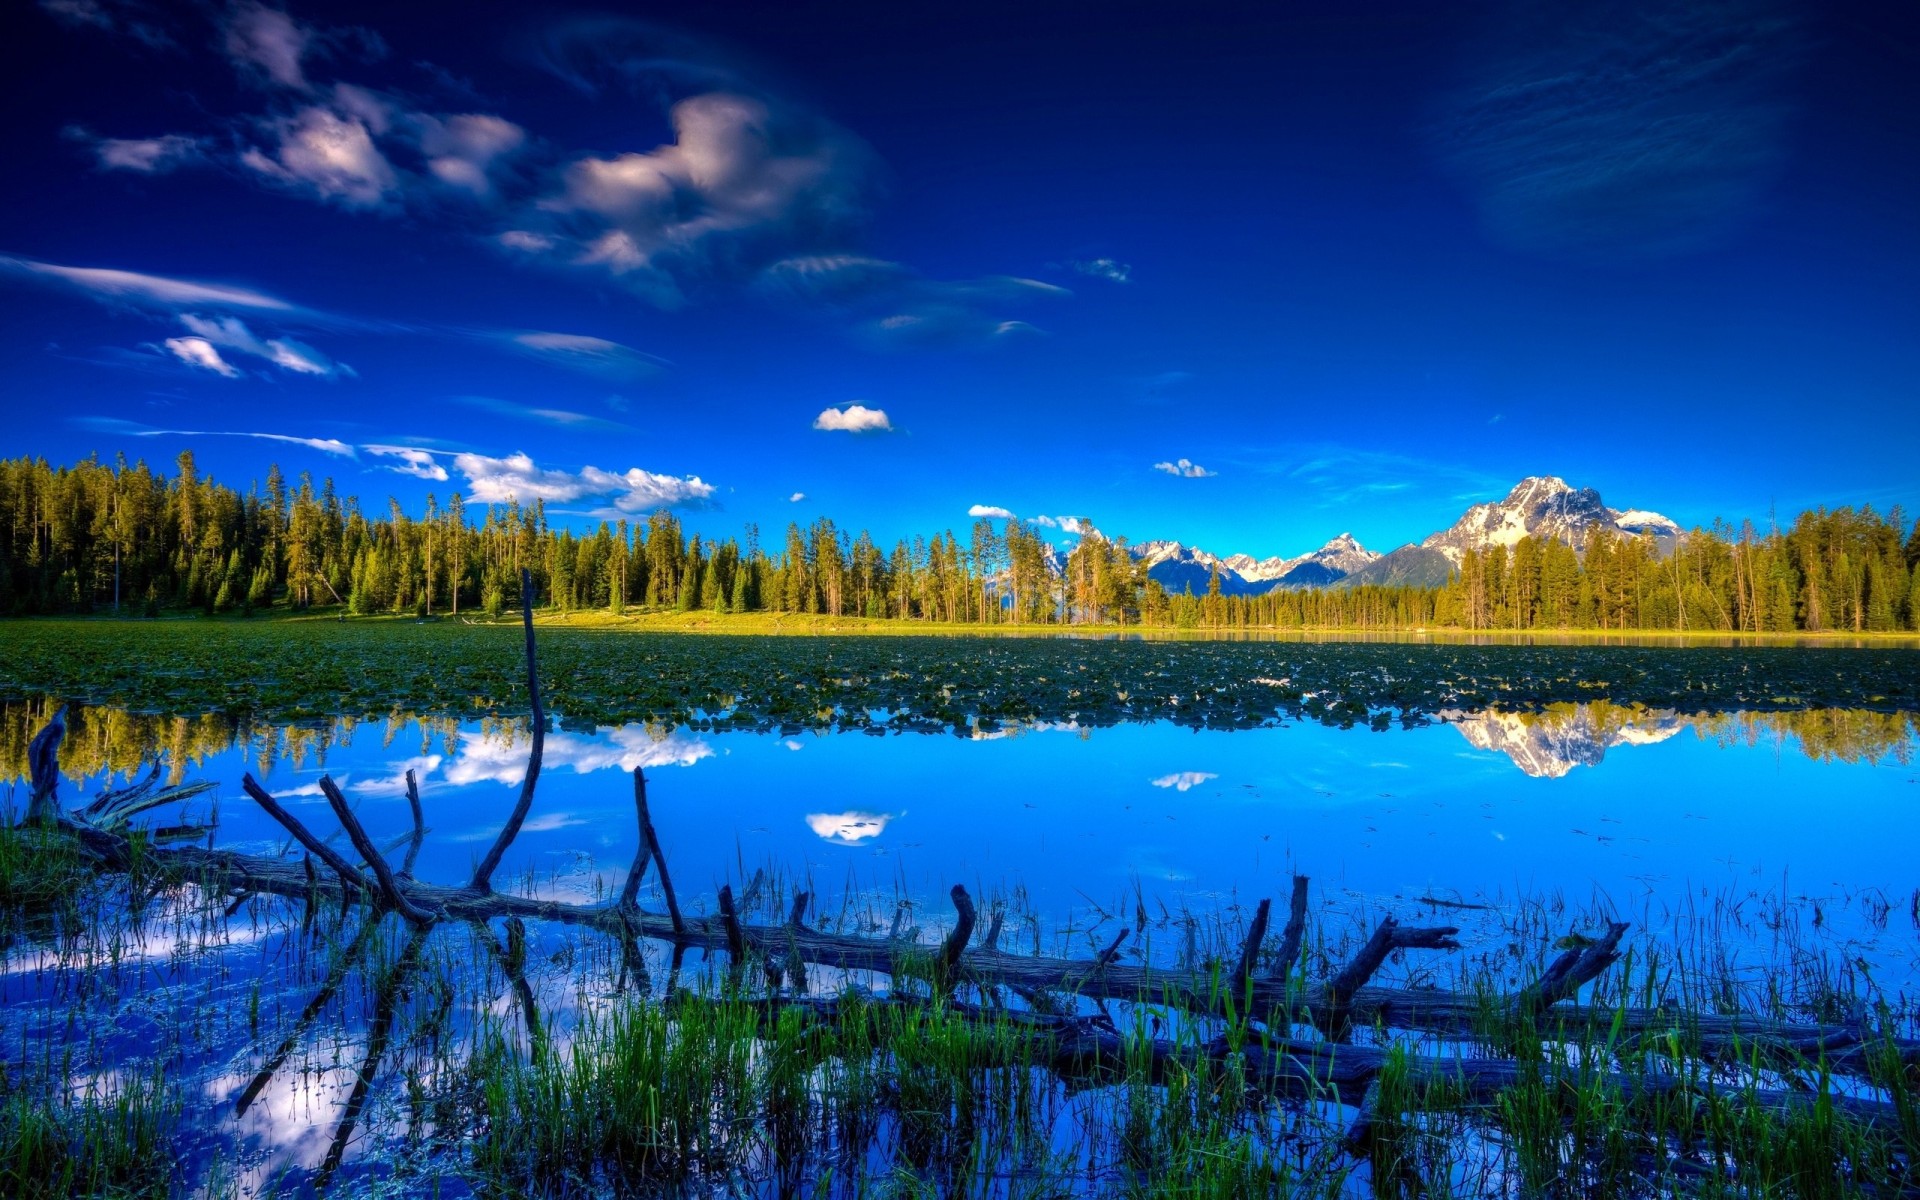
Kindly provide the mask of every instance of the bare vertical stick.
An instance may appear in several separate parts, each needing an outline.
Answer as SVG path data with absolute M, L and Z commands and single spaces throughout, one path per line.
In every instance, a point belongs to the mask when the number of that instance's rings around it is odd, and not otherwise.
M 671 882 L 667 862 L 651 819 L 645 791 L 645 780 L 640 770 L 636 768 L 636 803 L 642 834 L 656 869 L 673 929 L 676 934 L 685 934 L 685 927 Z
M 532 607 L 534 598 L 530 571 L 523 567 L 521 574 L 526 667 L 532 722 L 532 734 L 527 768 L 520 796 L 513 811 L 492 847 L 477 869 L 470 885 L 472 891 L 484 893 L 491 890 L 491 877 L 524 822 L 532 804 L 543 755 L 546 719 L 538 682 L 536 647 Z
M 789 916 L 788 924 L 795 929 L 803 927 L 805 914 L 810 900 L 810 894 L 805 891 L 798 891 L 795 895 Z
M 1005 912 L 1003 907 L 997 906 L 993 910 L 984 940 L 984 948 L 989 951 L 997 951 L 1000 934 L 1002 929 Z
M 947 938 L 942 951 L 942 979 L 950 984 L 957 979 L 961 957 L 971 940 L 977 917 L 975 905 L 963 886 L 958 883 L 951 888 L 950 896 L 957 913 L 956 925 Z
M 744 960 L 744 948 L 743 939 L 730 885 L 723 885 L 719 891 L 719 905 L 725 927 L 729 953 L 735 965 Z
M 410 807 L 413 824 L 413 832 L 408 851 L 397 877 L 411 882 L 413 869 L 424 840 L 424 819 L 418 784 L 414 770 L 410 768 L 405 773 L 406 792 Z
M 1275 977 L 1284 981 L 1299 962 L 1306 923 L 1309 879 L 1306 875 L 1293 875 L 1289 918 L 1283 932 L 1280 957 L 1275 966 Z
M 1266 935 L 1269 922 L 1270 902 L 1269 898 L 1262 898 L 1258 903 L 1256 913 L 1250 925 L 1233 980 L 1233 989 L 1236 996 L 1244 994 L 1253 976 L 1260 949 Z
M 630 910 L 638 907 L 638 895 L 651 854 L 651 842 L 647 828 L 644 777 L 640 768 L 635 768 L 634 775 L 638 845 L 635 857 L 625 882 L 619 902 L 621 908 Z
M 417 925 L 429 925 L 436 919 L 436 915 L 416 904 L 402 892 L 384 857 L 360 823 L 337 786 L 327 774 L 318 781 L 322 791 L 356 849 L 372 871 L 385 901 L 410 922 Z

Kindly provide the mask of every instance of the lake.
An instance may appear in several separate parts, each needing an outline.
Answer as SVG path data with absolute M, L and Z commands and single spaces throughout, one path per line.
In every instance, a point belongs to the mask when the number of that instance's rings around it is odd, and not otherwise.
M 757 719 L 747 729 L 700 705 L 680 720 L 611 721 L 562 709 L 553 713 L 535 805 L 495 878 L 501 889 L 583 904 L 616 896 L 637 848 L 631 773 L 639 769 L 682 908 L 710 914 L 725 883 L 749 922 L 779 924 L 796 889 L 808 891 L 817 929 L 936 942 L 955 920 L 946 892 L 956 882 L 1007 923 L 1002 949 L 1089 959 L 1131 927 L 1119 960 L 1186 967 L 1230 960 L 1258 899 L 1284 907 L 1294 873 L 1314 881 L 1307 975 L 1331 973 L 1383 916 L 1460 927 L 1460 952 L 1396 954 L 1379 981 L 1465 989 L 1523 984 L 1558 938 L 1632 922 L 1627 978 L 1700 962 L 1736 1008 L 1807 1013 L 1870 999 L 1905 1009 L 1920 977 L 1920 896 L 1909 850 L 1920 830 L 1919 717 L 1898 707 L 1672 707 L 1550 700 L 1525 708 L 1314 709 L 1310 690 L 1255 721 L 1237 700 L 1227 720 L 1115 719 L 1111 713 L 901 721 L 902 707 L 832 708 L 829 720 Z M 211 910 L 167 890 L 135 919 L 76 931 L 30 924 L 9 934 L 0 968 L 0 1058 L 62 1072 L 72 1088 L 118 1087 L 163 1063 L 169 1092 L 188 1097 L 176 1143 L 194 1185 L 237 1195 L 377 1178 L 409 1193 L 464 1194 L 472 1183 L 445 1179 L 423 1106 L 452 1080 L 444 1041 L 478 1044 L 526 1005 L 556 1037 L 588 1021 L 639 972 L 650 992 L 715 985 L 724 947 L 680 957 L 648 942 L 636 963 L 579 929 L 532 922 L 519 1000 L 485 927 L 441 928 L 411 951 L 394 935 L 335 993 L 356 925 L 270 896 L 235 895 Z M 512 712 L 462 718 L 445 705 L 373 718 L 145 713 L 75 702 L 63 754 L 68 804 L 161 761 L 170 778 L 214 780 L 216 788 L 153 820 L 176 842 L 279 855 L 289 839 L 238 787 L 248 772 L 316 831 L 336 829 L 318 780 L 337 780 L 375 840 L 394 850 L 411 827 L 405 773 L 418 778 L 427 834 L 413 874 L 422 882 L 462 883 L 510 811 L 527 767 L 528 724 Z M 52 703 L 23 695 L 0 706 L 0 732 L 18 809 L 24 747 Z M 410 952 L 438 964 L 444 983 L 383 992 Z M 812 988 L 889 988 L 871 973 L 816 970 Z M 729 1187 L 782 1195 L 765 1171 L 732 1164 Z M 861 1156 L 876 1175 L 891 1169 L 884 1137 Z M 1270 678 L 1271 661 L 1250 660 L 1235 683 Z M 660 910 L 658 875 L 648 875 L 641 905 Z M 1006 1195 L 1028 1176 L 1003 1168 Z

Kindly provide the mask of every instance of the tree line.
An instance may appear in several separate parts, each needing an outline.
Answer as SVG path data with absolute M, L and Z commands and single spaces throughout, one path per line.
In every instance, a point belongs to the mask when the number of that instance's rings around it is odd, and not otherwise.
M 376 512 L 305 474 L 290 482 L 277 466 L 243 493 L 202 474 L 184 452 L 171 475 L 120 459 L 56 467 L 34 458 L 0 459 L 0 614 L 339 611 L 363 614 L 499 614 L 519 604 L 519 571 L 532 571 L 539 604 L 556 610 L 763 612 L 947 623 L 1136 625 L 1218 629 L 1578 629 L 1754 632 L 1825 631 L 1873 632 L 1920 629 L 1920 522 L 1903 536 L 1904 516 L 1863 507 L 1804 511 L 1785 528 L 1726 524 L 1693 530 L 1664 553 L 1652 540 L 1597 530 L 1579 551 L 1551 538 L 1467 552 L 1446 585 L 1291 589 L 1254 596 L 1225 596 L 1217 572 L 1202 595 L 1168 593 L 1122 540 L 1090 533 L 1062 554 L 1025 522 L 978 520 L 963 538 L 950 529 L 884 546 L 864 530 L 852 534 L 822 517 L 766 545 L 752 524 L 737 538 L 689 534 L 667 510 L 578 531 L 549 521 L 544 503 L 472 505 L 458 491 L 410 513 L 395 499 Z

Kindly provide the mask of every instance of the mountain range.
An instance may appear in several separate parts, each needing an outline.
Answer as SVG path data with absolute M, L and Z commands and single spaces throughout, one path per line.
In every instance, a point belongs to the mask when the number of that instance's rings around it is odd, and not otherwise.
M 1362 585 L 1433 586 L 1444 584 L 1459 565 L 1466 551 L 1513 545 L 1523 537 L 1553 538 L 1581 551 L 1594 531 L 1602 529 L 1629 536 L 1651 536 L 1664 554 L 1682 534 L 1678 524 L 1653 510 L 1609 508 L 1593 488 L 1575 489 L 1556 476 L 1534 476 L 1523 479 L 1500 501 L 1473 505 L 1450 526 L 1385 554 L 1370 550 L 1345 531 L 1317 549 L 1297 556 L 1258 559 L 1243 553 L 1219 555 L 1174 541 L 1147 541 L 1133 547 L 1133 553 L 1149 564 L 1149 574 L 1174 594 L 1190 588 L 1195 595 L 1204 593 L 1216 568 L 1224 595 L 1256 595 L 1283 588 Z

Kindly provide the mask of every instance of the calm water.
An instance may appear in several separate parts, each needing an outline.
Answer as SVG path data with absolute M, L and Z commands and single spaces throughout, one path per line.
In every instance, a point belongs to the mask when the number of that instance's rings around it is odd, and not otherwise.
M 1383 910 L 1432 922 L 1427 896 L 1489 908 L 1446 909 L 1440 919 L 1465 925 L 1466 953 L 1399 966 L 1446 984 L 1450 965 L 1499 947 L 1514 908 L 1545 902 L 1556 930 L 1587 926 L 1602 911 L 1634 920 L 1640 939 L 1684 942 L 1708 925 L 1756 985 L 1788 959 L 1840 964 L 1898 995 L 1920 980 L 1911 846 L 1920 835 L 1920 789 L 1912 717 L 1840 712 L 1701 718 L 1592 705 L 1537 714 L 1456 714 L 1448 722 L 1382 732 L 1308 724 L 1201 733 L 1162 724 L 1086 729 L 1054 724 L 980 736 L 704 733 L 657 727 L 594 728 L 555 722 L 533 813 L 496 882 L 584 902 L 618 890 L 635 847 L 631 771 L 640 767 L 684 908 L 711 912 L 718 886 L 769 874 L 757 897 L 760 919 L 784 909 L 786 888 L 808 886 L 823 917 L 841 929 L 885 929 L 902 900 L 927 939 L 950 917 L 945 891 L 954 881 L 1014 912 L 1008 944 L 1083 955 L 1138 910 L 1152 917 L 1145 954 L 1162 961 L 1229 948 L 1254 898 L 1284 899 L 1292 871 L 1311 875 L 1322 925 L 1361 934 Z M 314 988 L 325 962 L 298 957 L 295 905 L 257 900 L 222 922 L 168 921 L 101 957 L 16 938 L 0 969 L 0 1059 L 33 1062 L 73 1054 L 77 1082 L 124 1074 L 161 1055 L 204 1111 L 194 1128 L 199 1179 L 224 1170 L 242 1193 L 310 1186 L 337 1139 L 347 1148 L 345 1174 L 384 1171 L 407 1153 L 403 1044 L 380 1074 L 356 1133 L 339 1133 L 366 1035 L 371 987 L 360 982 L 297 1039 L 298 1049 L 243 1118 L 232 1107 Z M 214 823 L 215 845 L 270 852 L 286 840 L 238 787 L 249 770 L 318 831 L 335 828 L 316 780 L 331 772 L 380 841 L 409 830 L 403 773 L 418 773 L 430 833 L 415 874 L 440 883 L 464 880 L 512 805 L 526 763 L 525 727 L 395 719 L 287 729 L 93 711 L 70 715 L 68 803 L 158 756 L 179 776 L 219 781 L 217 790 L 156 824 Z M 570 930 L 535 930 L 534 989 L 557 1028 L 605 988 L 613 968 Z M 460 1000 L 464 1029 L 511 1011 L 513 999 L 499 986 Z M 487 962 L 471 929 L 441 930 L 434 951 L 452 961 Z M 6 745 L 19 748 L 44 713 L 19 704 L 4 709 Z

